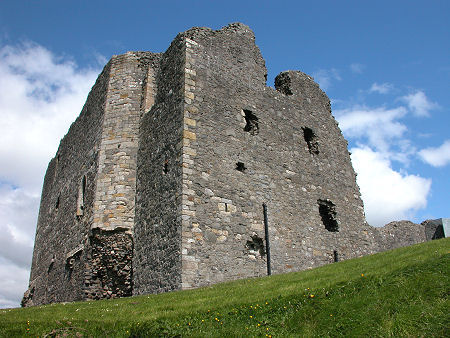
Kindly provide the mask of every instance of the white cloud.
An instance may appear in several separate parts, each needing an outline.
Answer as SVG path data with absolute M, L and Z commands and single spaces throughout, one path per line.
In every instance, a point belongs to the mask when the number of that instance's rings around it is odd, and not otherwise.
M 31 189 L 35 192 L 39 192 L 44 172 L 49 159 L 56 151 L 58 143 L 72 122 L 80 112 L 87 93 L 95 80 L 99 70 L 78 70 L 76 66 L 72 61 L 58 60 L 51 52 L 36 44 L 28 43 L 18 46 L 6 46 L 0 49 L 0 114 L 2 121 L 0 128 L 0 144 L 6 145 L 0 148 L 0 180 Z
M 407 114 L 407 110 L 403 107 L 399 107 L 391 109 L 382 108 L 373 108 L 356 106 L 348 109 L 338 110 L 334 112 L 341 128 L 346 137 L 363 140 L 376 149 L 385 153 L 389 152 L 393 144 L 393 140 L 402 138 L 408 128 L 402 123 L 398 121 Z
M 333 68 L 328 70 L 326 69 L 321 69 L 313 73 L 313 77 L 315 80 L 320 86 L 321 90 L 326 90 L 330 87 L 333 80 L 341 81 L 341 78 L 337 69 Z
M 39 195 L 31 195 L 21 189 L 15 189 L 9 186 L 3 185 L 0 188 L 0 232 L 2 235 L 0 238 L 0 256 L 7 259 L 16 265 L 25 268 L 29 268 L 33 245 L 34 237 L 34 228 L 36 224 L 38 211 Z
M 56 152 L 59 142 L 80 112 L 87 95 L 99 72 L 99 69 L 79 69 L 73 61 L 59 58 L 43 47 L 30 42 L 19 45 L 0 47 L 0 116 L 2 120 L 0 127 L 0 199 L 0 230 L 2 234 L 0 238 L 0 306 L 18 306 L 22 295 L 27 287 L 34 235 L 38 211 L 39 198 L 43 177 L 49 160 Z
M 431 180 L 414 175 L 402 174 L 393 170 L 389 159 L 367 147 L 360 148 L 352 148 L 352 162 L 356 172 L 358 173 L 357 180 L 365 207 L 366 217 L 369 224 L 376 226 L 382 226 L 393 220 L 410 219 L 417 210 L 426 207 L 428 194 L 429 194 L 431 185 Z
M 442 145 L 436 148 L 431 147 L 423 149 L 419 151 L 419 155 L 423 161 L 433 166 L 437 167 L 441 167 L 446 165 L 450 163 L 450 139 L 445 141 Z
M 0 308 L 16 307 L 20 305 L 19 304 L 25 290 L 26 290 L 29 276 L 29 269 L 18 266 L 5 259 L 0 256 Z
M 406 103 L 411 111 L 414 115 L 422 117 L 426 117 L 430 115 L 430 111 L 440 107 L 437 103 L 432 102 L 428 99 L 423 91 L 418 90 L 416 92 L 399 98 L 399 100 Z
M 354 73 L 358 74 L 362 74 L 365 68 L 365 65 L 358 63 L 352 63 L 350 66 L 350 70 Z
M 379 83 L 373 83 L 370 89 L 369 88 L 369 92 L 375 92 L 381 94 L 386 94 L 393 90 L 394 88 L 395 87 L 391 84 L 387 83 L 377 84 Z
M 397 171 L 392 168 L 391 161 L 397 161 L 407 166 L 412 158 L 416 153 L 416 149 L 407 136 L 407 127 L 401 120 L 408 114 L 408 110 L 401 106 L 391 109 L 380 107 L 374 108 L 354 106 L 348 109 L 334 111 L 340 126 L 345 136 L 358 145 L 351 149 L 353 166 L 358 174 L 357 179 L 365 206 L 366 216 L 369 224 L 376 226 L 382 226 L 390 221 L 404 219 L 411 219 L 417 210 L 425 207 L 431 186 L 431 180 L 414 175 L 407 174 L 404 168 Z

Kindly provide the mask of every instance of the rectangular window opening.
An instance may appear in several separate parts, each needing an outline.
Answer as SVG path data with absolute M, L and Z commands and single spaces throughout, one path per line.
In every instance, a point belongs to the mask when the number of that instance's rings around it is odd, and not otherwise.
M 333 252 L 333 256 L 334 262 L 338 262 L 339 260 L 338 253 L 335 249 Z
M 326 200 L 319 199 L 317 202 L 319 206 L 319 212 L 323 223 L 326 229 L 327 230 L 331 232 L 337 232 L 339 231 L 339 227 L 338 222 L 336 216 L 336 206 L 331 201 L 327 199 Z
M 243 109 L 244 117 L 246 124 L 244 128 L 244 131 L 248 132 L 252 135 L 256 135 L 259 133 L 258 116 L 254 115 L 252 111 L 245 109 Z
M 310 154 L 314 155 L 318 155 L 319 153 L 319 145 L 317 139 L 317 137 L 313 130 L 307 127 L 302 127 L 304 134 L 304 139 L 307 144 Z
M 77 202 L 77 207 L 76 216 L 83 216 L 85 207 L 85 196 L 87 183 L 87 179 L 85 175 L 82 178 L 81 183 L 79 187 Z

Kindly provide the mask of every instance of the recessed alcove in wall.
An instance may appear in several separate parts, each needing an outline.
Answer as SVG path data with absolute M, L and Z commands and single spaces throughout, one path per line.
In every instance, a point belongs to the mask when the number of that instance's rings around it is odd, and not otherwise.
M 252 135 L 256 135 L 259 133 L 259 129 L 258 118 L 251 110 L 243 109 L 243 113 L 246 124 L 244 128 L 244 131 L 248 132 Z
M 326 229 L 327 230 L 331 232 L 338 232 L 339 230 L 339 226 L 336 217 L 336 208 L 334 204 L 330 200 L 326 199 L 327 200 L 319 199 L 317 202 L 319 206 L 319 212 L 323 223 Z
M 306 127 L 302 127 L 304 134 L 304 140 L 306 141 L 308 148 L 309 152 L 313 155 L 318 155 L 319 153 L 319 147 L 316 134 L 314 132 L 311 128 Z

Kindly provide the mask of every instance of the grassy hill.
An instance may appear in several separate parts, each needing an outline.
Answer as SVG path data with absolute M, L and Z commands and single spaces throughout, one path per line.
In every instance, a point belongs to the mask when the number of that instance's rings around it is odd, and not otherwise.
M 0 337 L 26 336 L 109 336 L 125 337 L 134 336 L 263 336 L 372 336 L 450 336 L 449 299 L 450 288 L 449 275 L 450 239 L 443 239 L 361 258 L 328 265 L 312 270 L 260 278 L 242 280 L 199 289 L 161 294 L 109 300 L 57 304 L 21 309 L 0 309 Z

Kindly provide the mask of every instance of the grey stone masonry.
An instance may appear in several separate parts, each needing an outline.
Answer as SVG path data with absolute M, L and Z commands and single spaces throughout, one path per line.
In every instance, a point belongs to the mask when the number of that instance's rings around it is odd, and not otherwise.
M 165 53 L 132 52 L 112 57 L 95 83 L 79 116 L 61 142 L 55 157 L 49 163 L 43 187 L 29 287 L 23 298 L 23 306 L 75 300 L 109 298 L 198 287 L 224 281 L 266 275 L 267 258 L 262 203 L 267 204 L 272 273 L 297 271 L 439 237 L 440 231 L 432 221 L 419 225 L 404 221 L 392 223 L 381 229 L 370 227 L 365 220 L 362 202 L 345 140 L 332 113 L 329 99 L 310 76 L 299 71 L 284 71 L 275 78 L 275 89 L 266 85 L 267 71 L 253 32 L 244 24 L 234 23 L 216 31 L 206 28 L 194 28 L 178 34 Z

